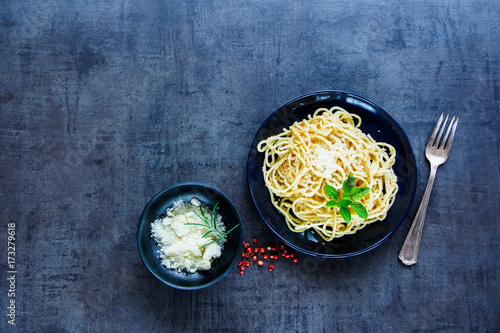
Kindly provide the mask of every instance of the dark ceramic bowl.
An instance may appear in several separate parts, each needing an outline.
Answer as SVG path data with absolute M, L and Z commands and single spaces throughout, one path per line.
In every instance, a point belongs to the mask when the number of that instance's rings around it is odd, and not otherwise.
M 210 186 L 193 183 L 185 183 L 170 187 L 157 194 L 146 206 L 139 220 L 137 235 L 139 252 L 145 265 L 154 276 L 167 285 L 177 289 L 190 290 L 200 289 L 211 285 L 217 282 L 227 275 L 234 266 L 239 258 L 242 248 L 243 235 L 241 219 L 234 205 L 222 192 Z M 227 231 L 239 223 L 237 228 L 228 234 L 221 256 L 213 262 L 210 270 L 191 273 L 178 271 L 174 269 L 167 269 L 162 265 L 158 250 L 158 245 L 151 235 L 151 223 L 166 213 L 166 209 L 173 206 L 174 202 L 180 199 L 188 203 L 195 196 L 199 201 L 211 210 L 219 200 L 217 212 L 221 215 Z
M 253 201 L 261 217 L 274 234 L 291 247 L 306 254 L 328 258 L 344 258 L 367 252 L 378 246 L 394 233 L 406 217 L 411 207 L 415 195 L 417 175 L 415 160 L 409 141 L 403 129 L 386 111 L 374 103 L 362 97 L 349 93 L 337 91 L 321 91 L 300 96 L 284 104 L 268 117 L 258 131 L 251 145 L 248 160 L 248 184 Z M 312 231 L 297 233 L 291 231 L 286 224 L 284 216 L 272 205 L 269 193 L 265 185 L 262 173 L 264 154 L 257 151 L 256 146 L 262 140 L 279 133 L 290 126 L 296 121 L 300 121 L 311 115 L 319 108 L 330 108 L 334 106 L 339 106 L 351 113 L 359 115 L 362 121 L 360 127 L 363 132 L 371 135 L 376 141 L 390 143 L 396 150 L 396 160 L 393 167 L 398 179 L 399 189 L 394 202 L 384 221 L 375 222 L 358 231 L 352 235 L 348 235 L 326 242 Z

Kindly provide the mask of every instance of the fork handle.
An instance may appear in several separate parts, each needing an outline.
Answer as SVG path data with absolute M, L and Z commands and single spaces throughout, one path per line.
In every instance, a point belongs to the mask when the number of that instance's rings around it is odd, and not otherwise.
M 423 227 L 428 204 L 436 174 L 438 165 L 431 164 L 429 179 L 423 197 L 416 215 L 401 250 L 399 254 L 399 259 L 406 265 L 412 265 L 417 262 Z

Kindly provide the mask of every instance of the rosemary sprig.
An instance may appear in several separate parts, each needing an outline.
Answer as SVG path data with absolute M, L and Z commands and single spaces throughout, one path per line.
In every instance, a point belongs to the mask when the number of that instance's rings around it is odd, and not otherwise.
M 236 228 L 240 225 L 238 224 L 226 232 L 222 232 L 217 229 L 216 222 L 216 210 L 218 206 L 219 202 L 217 202 L 213 209 L 211 213 L 211 217 L 210 222 L 206 217 L 201 206 L 200 207 L 200 214 L 199 214 L 193 210 L 190 210 L 195 214 L 201 219 L 203 223 L 186 223 L 186 225 L 195 225 L 204 227 L 210 229 L 206 233 L 201 236 L 204 238 L 213 232 L 217 235 L 216 239 L 215 239 L 204 245 L 199 247 L 200 249 L 205 247 L 215 242 L 222 240 L 223 243 L 227 240 L 226 236 Z

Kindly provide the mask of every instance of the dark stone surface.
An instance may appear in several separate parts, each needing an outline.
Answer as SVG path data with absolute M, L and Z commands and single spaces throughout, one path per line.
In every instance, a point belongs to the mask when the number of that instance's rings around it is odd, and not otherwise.
M 7 230 L 8 223 L 16 223 L 16 329 L 25 332 L 138 332 L 142 331 L 205 332 L 496 332 L 500 331 L 499 163 L 499 128 L 500 2 L 492 0 L 397 1 L 393 0 L 323 1 L 41 1 L 6 0 L 0 6 L 0 202 L 1 332 L 8 331 Z M 426 140 L 439 114 L 446 111 L 461 118 L 449 161 L 439 169 L 427 216 L 419 263 L 408 269 L 396 258 L 412 219 L 408 218 L 394 236 L 374 251 L 351 259 L 326 261 L 299 255 L 299 264 L 279 260 L 273 273 L 251 269 L 242 277 L 234 269 L 223 281 L 207 289 L 191 292 L 172 290 L 153 278 L 141 261 L 136 247 L 136 227 L 141 210 L 153 195 L 169 185 L 187 181 L 208 183 L 224 191 L 240 210 L 247 240 L 257 236 L 262 243 L 276 242 L 253 208 L 246 183 L 246 160 L 250 142 L 263 120 L 281 104 L 298 95 L 321 89 L 345 90 L 365 97 L 384 107 L 406 130 L 415 151 L 419 171 L 418 202 L 422 196 L 429 169 L 423 153 Z M 409 216 L 413 217 L 419 204 L 415 201 Z

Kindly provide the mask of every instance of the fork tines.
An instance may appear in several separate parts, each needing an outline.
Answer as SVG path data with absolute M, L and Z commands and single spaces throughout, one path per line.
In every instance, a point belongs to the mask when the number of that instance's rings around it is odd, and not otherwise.
M 437 149 L 441 149 L 448 150 L 451 146 L 453 140 L 457 125 L 458 121 L 458 117 L 453 117 L 449 125 L 446 130 L 444 137 L 442 137 L 445 128 L 448 121 L 449 115 L 447 115 L 443 122 L 443 115 L 442 113 L 431 135 L 427 144 L 434 147 Z

